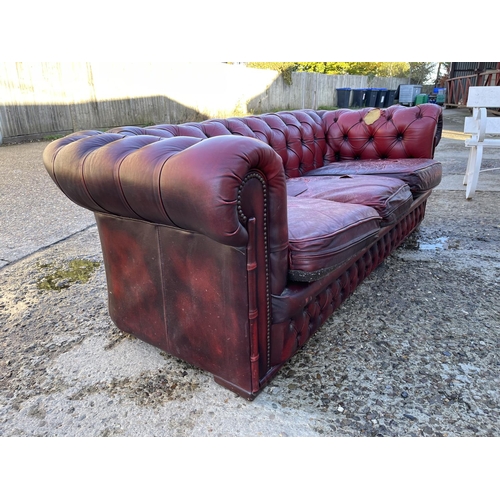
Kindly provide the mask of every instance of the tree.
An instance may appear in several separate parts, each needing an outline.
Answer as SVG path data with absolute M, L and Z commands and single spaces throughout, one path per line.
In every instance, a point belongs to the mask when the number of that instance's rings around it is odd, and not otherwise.
M 408 78 L 410 83 L 419 84 L 427 83 L 431 79 L 431 75 L 434 71 L 436 63 L 430 62 L 264 62 L 251 62 L 245 64 L 250 67 L 276 70 L 283 74 L 287 83 L 291 83 L 291 74 L 293 71 L 298 72 L 313 72 L 325 74 L 334 74 L 365 75 L 371 77 L 385 77 Z
M 409 73 L 410 83 L 417 84 L 423 84 L 428 83 L 430 77 L 433 72 L 435 67 L 435 63 L 425 62 L 409 62 Z
M 246 65 L 248 67 L 262 69 L 267 69 L 277 71 L 283 76 L 285 82 L 290 85 L 292 84 L 292 79 L 291 75 L 292 71 L 296 71 L 296 67 L 297 63 L 289 62 L 247 62 Z
M 444 87 L 445 83 L 445 82 L 449 77 L 449 75 L 451 67 L 451 62 L 439 62 L 438 65 L 435 82 L 434 83 L 435 87 Z

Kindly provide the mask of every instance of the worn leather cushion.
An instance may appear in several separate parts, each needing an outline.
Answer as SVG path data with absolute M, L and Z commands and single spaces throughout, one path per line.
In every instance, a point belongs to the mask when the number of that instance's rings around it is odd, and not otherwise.
M 407 159 L 389 159 L 367 160 L 356 160 L 335 162 L 309 172 L 304 175 L 311 176 L 336 175 L 377 175 L 387 177 L 397 178 L 408 184 L 413 195 L 417 196 L 424 192 L 434 188 L 440 183 L 442 174 L 442 167 L 440 163 L 434 159 L 420 158 L 409 158 Z
M 345 203 L 360 204 L 374 208 L 382 218 L 382 225 L 394 224 L 408 212 L 413 200 L 412 194 L 407 184 L 398 179 L 379 176 L 349 175 L 341 176 L 314 176 L 287 179 L 287 195 L 302 198 L 315 198 Z
M 340 266 L 347 260 L 370 245 L 377 239 L 381 218 L 375 209 L 362 205 L 308 198 L 288 197 L 289 265 L 289 278 L 296 281 L 315 281 Z

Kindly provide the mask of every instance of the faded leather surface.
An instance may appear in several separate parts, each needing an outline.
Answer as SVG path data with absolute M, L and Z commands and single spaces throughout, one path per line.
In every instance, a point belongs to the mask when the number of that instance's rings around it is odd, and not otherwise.
M 119 328 L 223 379 L 232 379 L 234 384 L 251 392 L 249 355 L 250 343 L 247 322 L 247 294 L 245 250 L 219 244 L 200 234 L 102 214 L 95 214 L 103 250 L 108 290 L 108 304 L 111 318 Z
M 248 291 L 245 248 L 240 249 L 218 243 L 200 234 L 161 227 L 159 231 L 159 241 L 162 253 L 163 273 L 163 288 L 168 352 L 225 380 L 231 380 L 233 384 L 245 392 L 252 392 L 247 296 Z
M 287 195 L 302 198 L 310 198 L 365 205 L 374 208 L 379 214 L 382 219 L 382 224 L 386 225 L 394 223 L 407 213 L 413 199 L 411 192 L 407 184 L 398 179 L 380 176 L 345 175 L 341 176 L 309 176 L 298 178 L 287 179 Z
M 305 198 L 297 198 L 289 197 L 288 201 L 289 253 L 289 276 L 300 281 L 314 281 L 321 275 L 339 266 L 347 260 L 349 256 L 370 245 L 376 240 L 380 226 L 380 217 L 375 209 L 363 205 Z
M 95 213 L 102 248 L 106 274 L 108 294 L 108 307 L 111 318 L 119 328 L 167 351 L 168 345 L 165 329 L 165 318 L 163 304 L 162 265 L 156 226 L 129 219 L 122 219 L 112 216 Z
M 407 184 L 414 195 L 417 196 L 427 191 L 436 187 L 440 183 L 442 174 L 442 167 L 440 163 L 432 159 L 420 158 L 407 158 L 409 159 L 375 160 L 361 160 L 336 162 L 310 172 L 306 175 L 314 176 L 347 175 L 372 175 L 396 178 L 401 180 Z

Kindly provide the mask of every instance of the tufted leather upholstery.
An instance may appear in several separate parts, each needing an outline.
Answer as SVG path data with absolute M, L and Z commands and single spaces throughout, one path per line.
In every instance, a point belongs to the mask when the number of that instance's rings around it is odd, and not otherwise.
M 72 201 L 95 212 L 103 250 L 111 318 L 120 328 L 200 368 L 210 371 L 218 382 L 251 400 L 275 374 L 281 365 L 293 355 L 376 266 L 418 226 L 424 215 L 427 197 L 440 180 L 441 166 L 432 158 L 442 130 L 441 107 L 425 103 L 417 107 L 326 111 L 302 110 L 174 125 L 116 127 L 108 132 L 82 131 L 52 142 L 45 148 L 43 160 L 50 177 Z
M 383 109 L 363 108 L 359 110 L 337 110 L 322 114 L 328 147 L 324 162 L 329 163 L 336 161 L 378 159 L 417 158 L 433 158 L 434 150 L 440 139 L 442 124 L 441 110 L 433 104 L 428 104 L 408 108 L 401 106 L 393 106 Z
M 286 175 L 293 178 L 313 169 L 324 165 L 324 156 L 327 150 L 325 138 L 324 123 L 319 114 L 311 110 L 302 111 L 280 112 L 248 117 L 223 119 L 213 119 L 198 123 L 192 123 L 181 125 L 157 125 L 145 128 L 135 127 L 117 127 L 108 132 L 124 135 L 152 135 L 162 137 L 186 136 L 201 138 L 209 138 L 221 135 L 236 135 L 255 138 L 269 145 L 281 157 Z
M 379 110 L 375 108 L 365 108 L 358 110 L 348 110 L 322 111 L 306 110 L 263 114 L 259 116 L 223 119 L 213 119 L 202 122 L 179 125 L 157 125 L 143 128 L 137 127 L 120 127 L 112 129 L 108 132 L 124 135 L 152 135 L 162 137 L 186 136 L 201 138 L 208 138 L 221 135 L 238 135 L 255 138 L 271 146 L 281 158 L 287 177 L 297 177 L 329 163 L 346 160 L 400 158 L 432 158 L 435 148 L 440 141 L 442 124 L 441 108 L 431 103 L 410 108 L 395 106 Z M 379 118 L 369 125 L 370 113 L 374 113 Z
M 253 168 L 261 168 L 272 190 L 284 192 L 285 186 L 281 163 L 272 150 L 258 142 L 236 136 L 218 137 L 209 142 L 204 142 L 199 138 L 182 136 L 165 139 L 152 135 L 124 136 L 114 133 L 94 135 L 79 134 L 69 136 L 62 144 L 56 142 L 46 148 L 44 158 L 50 175 L 63 192 L 77 204 L 95 211 L 198 231 L 218 241 L 235 246 L 244 245 L 246 241 L 246 231 L 240 223 L 236 209 L 238 190 L 246 173 Z M 278 207 L 271 215 L 280 217 L 281 223 L 285 224 L 286 214 L 283 207 Z M 213 200 L 220 197 L 220 203 L 214 207 Z

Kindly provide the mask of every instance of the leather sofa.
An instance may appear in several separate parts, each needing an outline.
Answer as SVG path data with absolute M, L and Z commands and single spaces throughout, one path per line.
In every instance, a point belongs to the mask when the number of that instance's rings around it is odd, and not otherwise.
M 341 109 L 330 111 L 300 110 L 176 125 L 126 126 L 106 131 L 79 131 L 48 144 L 43 154 L 44 164 L 52 179 L 71 200 L 95 213 L 103 254 L 108 290 L 108 305 L 111 318 L 120 329 L 212 374 L 217 382 L 251 401 L 366 277 L 423 221 L 428 196 L 441 180 L 441 165 L 432 158 L 442 130 L 442 107 L 430 103 L 412 107 L 364 108 L 357 110 Z

